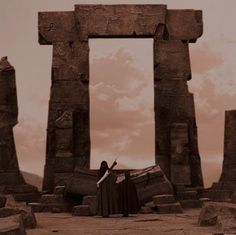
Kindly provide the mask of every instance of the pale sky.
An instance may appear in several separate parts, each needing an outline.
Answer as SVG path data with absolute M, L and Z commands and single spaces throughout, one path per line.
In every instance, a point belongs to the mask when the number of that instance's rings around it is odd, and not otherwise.
M 66 11 L 74 9 L 74 4 L 119 4 L 123 3 L 138 4 L 167 4 L 169 9 L 203 9 L 204 34 L 196 43 L 190 45 L 192 72 L 192 80 L 188 83 L 190 91 L 194 93 L 199 135 L 199 146 L 205 182 L 209 186 L 213 181 L 217 181 L 221 171 L 223 155 L 224 110 L 236 109 L 236 71 L 235 66 L 236 44 L 236 30 L 234 29 L 236 2 L 235 0 L 169 0 L 157 1 L 143 0 L 137 1 L 126 0 L 88 1 L 56 0 L 45 1 L 19 0 L 0 0 L 0 57 L 7 56 L 10 62 L 15 68 L 18 93 L 19 117 L 19 124 L 14 128 L 19 162 L 22 170 L 42 175 L 45 158 L 46 127 L 48 110 L 48 105 L 51 77 L 52 47 L 38 45 L 37 20 L 38 11 Z M 91 167 L 97 167 L 102 157 L 112 158 L 118 151 L 121 156 L 120 161 L 121 165 L 141 167 L 151 164 L 154 160 L 153 133 L 153 118 L 152 114 L 153 106 L 152 80 L 153 76 L 152 67 L 152 40 L 110 40 L 90 40 L 91 105 L 95 107 L 91 110 L 92 162 Z M 113 115 L 109 116 L 109 126 L 105 120 L 112 106 Z M 110 89 L 111 85 L 115 89 Z

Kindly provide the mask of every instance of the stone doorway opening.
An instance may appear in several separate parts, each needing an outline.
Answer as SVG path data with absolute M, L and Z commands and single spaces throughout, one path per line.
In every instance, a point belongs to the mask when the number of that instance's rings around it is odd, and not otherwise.
M 127 39 L 123 38 L 101 39 L 89 39 L 89 48 L 90 82 L 89 90 L 90 94 L 90 128 L 91 144 L 90 169 L 98 169 L 102 160 L 106 160 L 111 165 L 114 160 L 118 157 L 118 165 L 115 169 L 139 169 L 155 164 L 155 133 L 154 110 L 154 91 L 153 58 L 153 39 Z

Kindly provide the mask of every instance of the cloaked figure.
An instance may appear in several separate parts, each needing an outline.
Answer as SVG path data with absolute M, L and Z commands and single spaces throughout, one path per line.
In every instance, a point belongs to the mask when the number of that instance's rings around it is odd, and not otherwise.
M 97 215 L 105 217 L 110 217 L 108 216 L 112 214 L 116 214 L 119 212 L 118 205 L 118 194 L 116 181 L 117 179 L 116 175 L 112 172 L 113 167 L 118 163 L 114 162 L 112 166 L 109 169 L 107 162 L 102 160 L 101 165 L 98 174 L 98 179 L 97 188 L 98 186 L 97 195 Z
M 125 179 L 121 182 L 119 184 L 119 205 L 120 213 L 123 214 L 124 217 L 128 217 L 130 213 L 131 214 L 137 214 L 139 210 L 139 204 L 137 192 L 135 184 L 132 180 L 128 171 L 126 171 L 125 174 Z

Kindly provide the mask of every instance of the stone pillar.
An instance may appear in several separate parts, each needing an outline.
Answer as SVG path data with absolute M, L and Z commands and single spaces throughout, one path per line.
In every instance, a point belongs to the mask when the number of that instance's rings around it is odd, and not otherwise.
M 18 122 L 18 111 L 17 96 L 15 76 L 15 70 L 13 66 L 11 66 L 7 59 L 7 57 L 3 57 L 0 61 L 0 192 L 7 194 L 13 194 L 15 200 L 22 201 L 26 201 L 30 202 L 38 199 L 39 195 L 38 190 L 35 186 L 27 185 L 19 169 L 14 139 L 13 128 Z
M 52 44 L 53 48 L 52 75 L 52 81 L 51 92 L 49 104 L 49 110 L 47 136 L 46 161 L 44 172 L 43 190 L 53 190 L 54 185 L 64 185 L 73 173 L 76 167 L 85 168 L 89 168 L 90 164 L 89 108 L 89 52 L 88 41 L 80 41 L 76 27 L 76 23 L 74 17 L 74 12 L 46 12 L 39 15 L 39 43 L 45 45 Z
M 21 173 L 20 174 L 18 163 L 15 146 L 13 132 L 13 128 L 18 122 L 18 116 L 17 95 L 16 90 L 15 71 L 14 69 L 7 60 L 7 57 L 3 57 L 0 62 L 0 185 L 8 185 L 23 184 L 24 180 Z
M 220 179 L 220 184 L 221 188 L 228 190 L 236 190 L 236 110 L 225 111 L 225 124 L 224 145 L 224 151 L 223 170 Z
M 198 151 L 197 135 L 197 131 L 195 115 L 194 100 L 193 94 L 188 91 L 187 81 L 191 79 L 191 72 L 189 51 L 190 33 L 185 35 L 182 30 L 183 35 L 181 36 L 182 40 L 177 39 L 181 33 L 182 28 L 178 31 L 174 33 L 171 30 L 174 23 L 177 27 L 181 22 L 175 21 L 176 22 L 169 21 L 169 27 L 165 27 L 159 28 L 154 39 L 154 77 L 155 99 L 155 114 L 156 136 L 156 161 L 161 167 L 167 176 L 169 178 L 178 181 L 178 184 L 182 184 L 188 186 L 203 186 L 203 182 L 200 158 Z M 180 158 L 176 166 L 176 159 L 173 158 L 171 133 L 172 135 L 173 133 L 172 127 L 177 123 L 184 123 L 185 127 L 185 133 L 188 140 L 188 144 L 186 147 L 188 150 L 188 157 L 179 155 Z M 185 172 L 185 177 L 177 180 L 175 176 L 178 171 L 180 173 Z M 186 23 L 182 22 L 182 26 L 187 26 Z M 190 32 L 194 31 L 193 27 Z M 181 159 L 185 161 L 181 163 Z M 179 140 L 181 141 L 181 136 Z

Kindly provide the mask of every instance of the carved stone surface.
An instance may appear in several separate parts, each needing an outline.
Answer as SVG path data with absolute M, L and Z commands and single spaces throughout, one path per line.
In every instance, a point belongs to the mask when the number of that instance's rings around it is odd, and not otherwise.
M 89 168 L 90 164 L 89 95 L 89 49 L 88 42 L 89 38 L 154 38 L 154 71 L 156 142 L 156 162 L 160 165 L 167 177 L 171 179 L 171 156 L 172 156 L 170 136 L 173 123 L 186 123 L 188 144 L 184 148 L 188 154 L 186 176 L 182 183 L 191 186 L 203 186 L 200 158 L 198 151 L 197 136 L 193 95 L 188 90 L 187 81 L 191 79 L 191 73 L 189 51 L 189 42 L 195 42 L 203 33 L 202 12 L 193 10 L 168 10 L 166 5 L 75 5 L 75 11 L 67 12 L 39 12 L 39 44 L 44 45 L 53 44 L 52 80 L 51 95 L 49 105 L 49 111 L 46 162 L 43 189 L 52 191 L 55 185 L 61 185 L 67 181 L 74 169 L 79 168 Z M 69 121 L 62 121 L 66 118 L 70 116 Z M 179 170 L 184 170 L 182 166 Z

